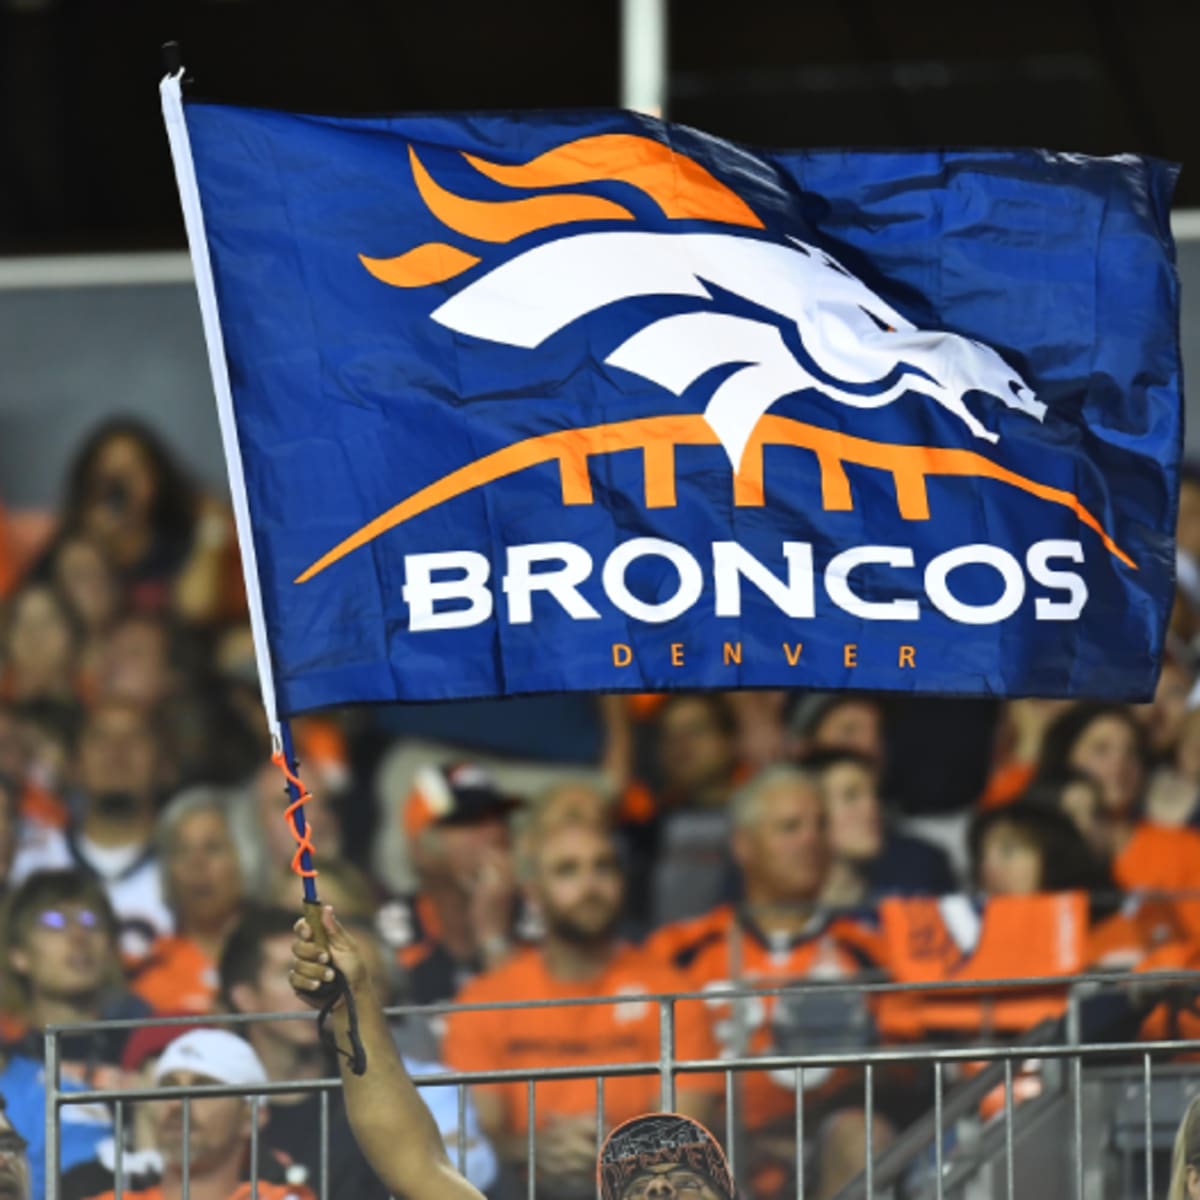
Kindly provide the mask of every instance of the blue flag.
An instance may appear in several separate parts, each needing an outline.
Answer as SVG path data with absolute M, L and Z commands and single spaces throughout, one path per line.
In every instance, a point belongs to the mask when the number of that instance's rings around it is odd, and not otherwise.
M 1178 285 L 1167 216 L 1175 168 L 1134 156 L 1102 159 L 1032 150 L 877 153 L 755 150 L 627 112 L 333 119 L 184 101 L 181 120 L 195 173 L 175 149 L 182 188 L 197 188 L 192 251 L 207 262 L 235 433 L 226 432 L 236 493 L 242 490 L 279 712 L 336 704 L 619 689 L 774 687 L 886 689 L 918 693 L 1146 698 L 1154 688 L 1173 591 L 1173 538 L 1181 425 Z

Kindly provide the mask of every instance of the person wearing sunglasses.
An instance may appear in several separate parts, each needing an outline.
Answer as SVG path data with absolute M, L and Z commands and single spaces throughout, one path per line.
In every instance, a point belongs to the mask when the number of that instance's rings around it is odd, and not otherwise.
M 117 924 L 102 883 L 83 871 L 35 872 L 10 896 L 4 942 L 0 949 L 0 977 L 3 981 L 2 1016 L 6 1034 L 0 1089 L 9 1101 L 9 1120 L 31 1144 L 30 1165 L 34 1196 L 42 1194 L 45 1085 L 42 1070 L 44 1049 L 42 1031 L 49 1024 L 77 1024 L 118 1017 L 134 1018 L 149 1015 L 149 1006 L 126 992 L 117 947 Z M 110 1030 L 103 1034 L 81 1033 L 61 1038 L 62 1085 L 66 1088 L 119 1086 L 119 1066 L 127 1032 Z M 59 1165 L 63 1171 L 94 1156 L 97 1145 L 112 1132 L 110 1114 L 101 1106 L 65 1105 L 62 1110 L 62 1153 Z

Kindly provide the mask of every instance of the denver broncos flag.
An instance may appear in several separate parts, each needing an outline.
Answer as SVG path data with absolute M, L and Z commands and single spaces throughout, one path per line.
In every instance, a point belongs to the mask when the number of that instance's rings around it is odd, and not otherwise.
M 335 119 L 189 101 L 169 78 L 163 90 L 208 331 L 251 576 L 261 585 L 260 622 L 280 713 L 351 701 L 421 700 L 566 690 L 773 686 L 1143 699 L 1153 690 L 1171 598 L 1181 403 L 1177 280 L 1167 215 L 1175 168 L 1133 156 L 1103 159 L 1030 150 L 879 153 L 758 151 L 626 112 Z

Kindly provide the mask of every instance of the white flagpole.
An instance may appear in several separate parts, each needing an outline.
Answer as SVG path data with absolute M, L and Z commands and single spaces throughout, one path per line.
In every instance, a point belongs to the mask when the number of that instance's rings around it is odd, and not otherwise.
M 239 544 L 261 694 L 270 733 L 276 750 L 282 749 L 280 721 L 278 717 L 272 664 L 267 638 L 254 542 L 231 390 L 201 204 L 182 103 L 181 70 L 164 77 L 159 89 L 186 229 L 205 336 Z

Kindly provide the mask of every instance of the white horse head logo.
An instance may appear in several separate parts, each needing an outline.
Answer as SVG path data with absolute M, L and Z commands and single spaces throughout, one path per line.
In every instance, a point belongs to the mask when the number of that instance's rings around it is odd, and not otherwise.
M 717 387 L 703 413 L 736 470 L 759 418 L 780 398 L 811 389 L 850 407 L 878 409 L 910 391 L 926 396 L 960 419 L 974 436 L 994 444 L 999 439 L 966 404 L 965 395 L 975 391 L 1042 421 L 1047 410 L 1024 380 L 993 349 L 955 333 L 920 330 L 823 250 L 794 239 L 786 245 L 733 234 L 622 231 L 582 233 L 557 239 L 520 254 L 472 282 L 433 312 L 435 322 L 463 334 L 516 347 L 534 348 L 572 322 L 607 305 L 632 297 L 666 295 L 713 299 L 707 284 L 743 298 L 793 324 L 808 363 L 791 350 L 778 324 L 717 311 L 692 311 L 659 319 L 629 338 L 607 357 L 607 364 L 641 376 L 679 395 L 714 366 L 742 364 Z

